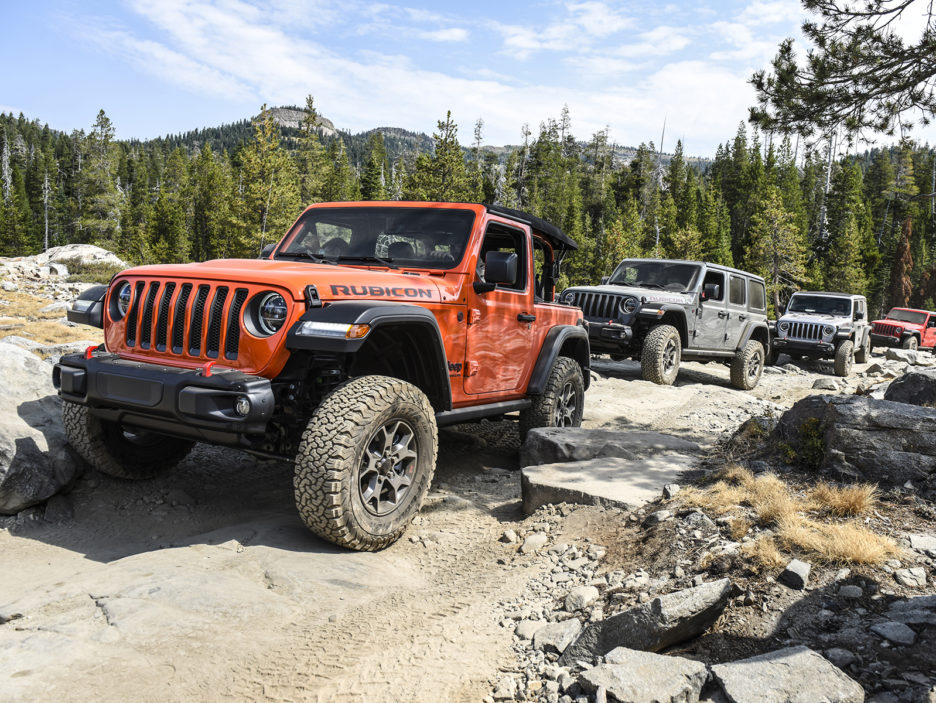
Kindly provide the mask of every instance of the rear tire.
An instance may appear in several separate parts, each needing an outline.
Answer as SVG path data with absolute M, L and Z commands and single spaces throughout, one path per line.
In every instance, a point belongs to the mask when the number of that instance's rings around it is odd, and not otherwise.
M 574 360 L 568 357 L 558 357 L 554 363 L 542 395 L 532 397 L 532 406 L 520 412 L 520 439 L 524 440 L 529 430 L 538 427 L 579 427 L 582 421 L 584 406 L 584 382 L 580 365 Z
M 854 357 L 856 362 L 863 364 L 869 361 L 871 353 L 870 336 L 866 335 L 864 343 L 862 344 L 860 348 L 855 350 Z
M 902 341 L 901 346 L 902 349 L 910 350 L 914 351 L 918 349 L 919 344 L 917 338 L 911 335 Z
M 743 349 L 736 353 L 731 364 L 731 382 L 734 387 L 743 390 L 750 390 L 757 386 L 763 372 L 764 362 L 764 349 L 762 344 L 755 340 L 749 340 Z
M 88 407 L 65 401 L 62 408 L 63 423 L 67 439 L 80 456 L 98 471 L 117 478 L 136 480 L 153 478 L 169 471 L 188 455 L 195 443 L 191 441 L 145 431 L 133 431 L 119 424 L 100 419 L 91 414 Z
M 661 385 L 672 385 L 677 376 L 681 359 L 681 342 L 679 334 L 676 328 L 670 325 L 660 325 L 651 329 L 644 341 L 641 357 L 641 367 L 642 377 L 646 380 Z
M 294 487 L 296 505 L 303 522 L 318 536 L 339 546 L 362 551 L 377 551 L 396 541 L 416 515 L 430 486 L 436 463 L 438 444 L 435 414 L 425 394 L 412 384 L 386 376 L 364 376 L 347 381 L 327 396 L 314 412 L 300 441 L 295 460 Z
M 843 377 L 847 377 L 851 372 L 855 360 L 854 345 L 851 340 L 845 340 L 836 349 L 834 361 L 834 372 L 836 376 Z

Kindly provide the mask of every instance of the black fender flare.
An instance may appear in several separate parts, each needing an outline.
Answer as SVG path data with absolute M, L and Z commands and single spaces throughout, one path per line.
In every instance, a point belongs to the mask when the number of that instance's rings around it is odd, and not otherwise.
M 374 329 L 402 324 L 420 326 L 428 335 L 430 342 L 424 349 L 432 358 L 431 375 L 440 395 L 438 411 L 450 410 L 452 406 L 451 393 L 446 353 L 438 321 L 430 311 L 417 305 L 387 301 L 338 301 L 322 307 L 311 307 L 295 322 L 286 335 L 286 348 L 292 351 L 298 351 L 352 354 L 361 349 Z M 371 329 L 367 336 L 357 339 L 348 339 L 343 337 L 298 333 L 305 322 L 345 325 L 369 325 Z
M 83 324 L 103 329 L 103 316 L 104 302 L 108 289 L 108 285 L 95 285 L 80 293 L 70 308 L 66 312 L 66 317 L 70 322 Z
M 770 326 L 767 322 L 760 321 L 748 323 L 737 348 L 738 352 L 747 344 L 758 330 L 763 330 L 767 341 L 765 348 L 765 353 L 770 353 L 770 349 L 772 337 Z
M 676 328 L 680 336 L 682 348 L 689 346 L 690 334 L 688 317 L 684 306 L 672 303 L 651 303 L 647 305 L 643 305 L 638 309 L 637 318 L 647 330 L 658 324 L 671 324 L 671 320 L 677 323 L 672 325 Z M 654 313 L 659 309 L 663 314 L 658 316 Z
M 590 384 L 590 350 L 588 332 L 582 326 L 564 325 L 558 325 L 551 328 L 546 334 L 536 362 L 533 369 L 527 391 L 528 395 L 541 395 L 544 391 L 549 376 L 550 370 L 564 348 L 572 352 L 565 354 L 576 360 L 582 368 L 584 385 L 586 391 Z

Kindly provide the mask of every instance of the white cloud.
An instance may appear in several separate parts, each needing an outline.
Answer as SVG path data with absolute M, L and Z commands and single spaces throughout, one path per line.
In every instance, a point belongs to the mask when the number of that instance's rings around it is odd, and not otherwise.
M 432 41 L 443 42 L 463 42 L 468 40 L 469 36 L 469 32 L 463 28 L 448 28 L 436 30 L 419 32 L 418 35 L 421 38 Z
M 567 8 L 572 16 L 570 20 L 592 37 L 605 37 L 616 33 L 633 25 L 633 20 L 601 2 L 574 2 L 567 4 Z
M 754 26 L 783 23 L 787 23 L 792 19 L 798 22 L 803 16 L 802 6 L 798 0 L 755 0 L 747 5 L 737 17 L 738 21 L 749 26 Z
M 561 19 L 552 21 L 544 26 L 504 24 L 496 21 L 489 23 L 491 27 L 503 37 L 505 53 L 517 59 L 525 59 L 538 51 L 555 51 L 567 53 L 580 53 L 588 51 L 599 40 L 612 36 L 634 25 L 633 19 L 611 8 L 603 2 L 568 2 L 564 7 L 566 14 Z
M 672 26 L 660 26 L 638 35 L 639 41 L 631 44 L 624 44 L 616 48 L 613 52 L 616 56 L 636 58 L 655 56 L 662 56 L 677 52 L 687 47 L 691 42 L 686 29 Z

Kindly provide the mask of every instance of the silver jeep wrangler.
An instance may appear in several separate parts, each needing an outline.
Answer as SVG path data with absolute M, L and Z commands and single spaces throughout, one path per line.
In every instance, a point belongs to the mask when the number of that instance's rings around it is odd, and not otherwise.
M 640 362 L 643 379 L 669 386 L 675 381 L 681 360 L 717 361 L 730 365 L 732 386 L 746 390 L 754 388 L 760 379 L 770 342 L 766 313 L 765 283 L 762 277 L 720 265 L 693 261 L 653 259 L 626 259 L 598 286 L 576 286 L 564 290 L 558 299 L 560 303 L 581 307 L 588 325 L 592 353 L 607 353 L 615 360 L 630 358 Z
M 855 362 L 866 363 L 870 357 L 871 339 L 871 327 L 867 319 L 867 303 L 864 296 L 840 293 L 818 292 L 797 292 L 791 298 L 784 314 L 777 322 L 773 348 L 774 355 L 784 351 L 795 361 L 803 358 L 816 359 L 834 359 L 834 374 L 845 378 L 849 375 Z

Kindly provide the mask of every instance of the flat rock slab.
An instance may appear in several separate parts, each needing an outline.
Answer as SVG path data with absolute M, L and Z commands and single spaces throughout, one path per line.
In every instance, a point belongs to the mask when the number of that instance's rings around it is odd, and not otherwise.
M 605 457 L 621 458 L 634 460 L 669 453 L 691 454 L 699 451 L 699 446 L 694 442 L 674 436 L 651 431 L 620 431 L 580 428 L 536 428 L 530 431 L 521 449 L 521 466 L 526 466 L 579 461 Z
M 587 693 L 595 693 L 600 686 L 605 689 L 609 700 L 621 703 L 695 703 L 699 700 L 700 692 L 708 677 L 707 667 L 703 663 L 679 657 L 673 657 L 623 648 L 613 650 L 607 654 L 605 663 L 585 671 L 578 679 L 579 684 Z
M 580 504 L 609 506 L 631 509 L 656 499 L 664 485 L 675 482 L 683 472 L 693 469 L 697 458 L 684 454 L 667 454 L 655 457 L 635 460 L 616 458 L 601 458 L 592 460 L 529 466 L 522 469 L 521 482 L 524 513 L 528 515 L 543 505 L 563 502 Z
M 860 685 L 819 654 L 802 645 L 772 652 L 747 659 L 713 666 L 711 672 L 731 703 L 814 703 L 819 700 L 828 703 L 863 703 L 865 699 L 864 691 Z
M 533 636 L 534 649 L 562 654 L 571 642 L 575 640 L 581 629 L 581 624 L 575 617 L 564 621 L 549 624 L 537 630 Z
M 730 580 L 726 578 L 662 596 L 601 621 L 590 624 L 566 650 L 560 660 L 560 665 L 568 665 L 579 659 L 587 659 L 603 655 L 618 647 L 654 652 L 695 637 L 703 632 L 717 620 L 727 604 L 731 590 Z

